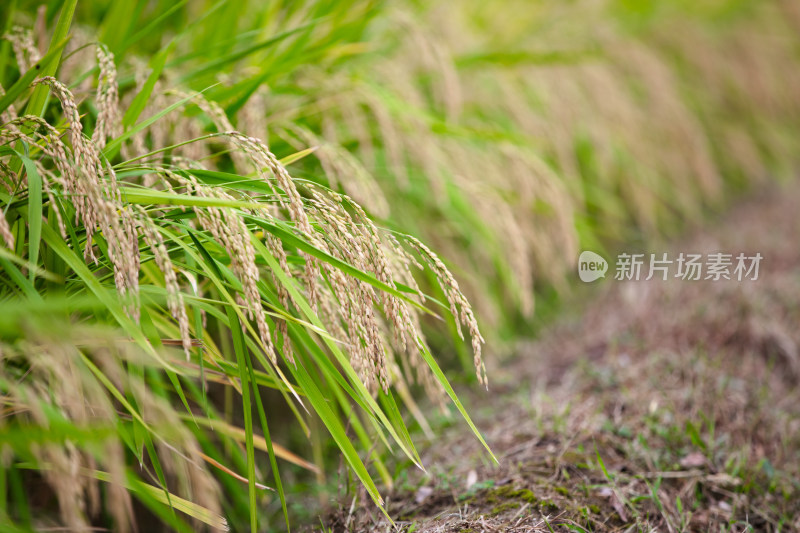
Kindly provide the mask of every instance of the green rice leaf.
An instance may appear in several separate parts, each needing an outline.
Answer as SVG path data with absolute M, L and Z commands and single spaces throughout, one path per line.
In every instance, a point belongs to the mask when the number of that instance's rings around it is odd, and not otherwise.
M 12 85 L 0 99 L 0 113 L 3 112 L 19 98 L 22 93 L 29 88 L 31 84 L 36 78 L 44 75 L 52 64 L 56 62 L 69 38 L 64 38 L 36 63 Z M 40 98 L 42 101 L 39 107 L 43 108 L 45 100 L 47 96 L 47 87 L 40 86 L 35 89 L 35 94 L 38 92 L 44 95 Z M 32 109 L 36 107 L 29 104 L 29 108 Z
M 161 75 L 165 63 L 174 46 L 172 41 L 150 61 L 151 72 L 138 94 L 136 95 L 123 116 L 122 121 L 123 128 L 128 129 L 137 121 L 142 112 L 145 108 L 151 96 L 156 83 Z M 188 0 L 184 0 L 181 2 L 177 3 L 175 7 L 179 6 Z
M 36 77 L 54 76 L 58 69 L 63 49 L 68 39 L 68 33 L 78 0 L 64 0 L 60 15 L 47 53 L 43 59 L 31 69 Z M 48 87 L 39 85 L 35 88 L 25 113 L 42 117 L 48 94 Z M 7 108 L 0 101 L 0 112 Z
M 27 173 L 28 185 L 28 223 L 29 235 L 28 239 L 29 250 L 28 259 L 31 264 L 35 265 L 38 263 L 43 213 L 42 204 L 42 180 L 32 160 L 25 156 L 19 154 L 20 159 L 22 160 Z M 30 270 L 29 276 L 32 283 L 36 275 L 36 270 Z

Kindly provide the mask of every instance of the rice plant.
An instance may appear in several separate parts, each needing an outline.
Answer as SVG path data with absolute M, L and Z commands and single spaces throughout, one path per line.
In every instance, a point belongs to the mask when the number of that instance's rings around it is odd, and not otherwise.
M 375 504 L 383 505 L 374 477 L 390 481 L 375 444 L 395 449 L 421 464 L 392 388 L 418 382 L 438 402 L 448 396 L 470 421 L 432 355 L 420 328 L 420 315 L 450 312 L 471 337 L 479 381 L 486 381 L 480 350 L 483 340 L 471 308 L 448 269 L 433 251 L 415 238 L 377 226 L 354 199 L 316 183 L 293 177 L 287 167 L 311 153 L 315 147 L 276 155 L 262 140 L 236 131 L 219 105 L 197 92 L 154 96 L 155 70 L 122 107 L 115 58 L 108 46 L 94 41 L 72 46 L 75 53 L 92 48 L 97 65 L 83 65 L 89 88 L 54 77 L 63 55 L 75 2 L 64 2 L 48 51 L 41 57 L 29 30 L 14 27 L 7 35 L 19 74 L 2 96 L 2 154 L 3 320 L 2 355 L 4 490 L 1 518 L 8 527 L 45 527 L 59 523 L 77 532 L 109 519 L 119 531 L 133 527 L 134 500 L 174 529 L 190 529 L 186 518 L 223 530 L 239 502 L 253 532 L 259 528 L 259 506 L 265 497 L 279 499 L 286 515 L 279 459 L 317 472 L 321 468 L 271 441 L 269 423 L 276 409 L 290 409 L 306 435 L 312 418 L 323 426 Z M 427 268 L 443 287 L 444 304 L 425 296 L 415 282 L 414 271 Z M 219 393 L 236 396 L 242 406 L 220 413 Z M 284 402 L 265 405 L 261 395 L 264 388 L 279 392 Z M 59 513 L 36 501 L 37 490 L 56 500 Z M 176 130 L 197 132 L 196 138 L 174 139 Z M 268 474 L 255 451 L 268 455 Z M 246 493 L 245 503 L 222 493 Z M 164 105 L 148 115 L 147 102 Z

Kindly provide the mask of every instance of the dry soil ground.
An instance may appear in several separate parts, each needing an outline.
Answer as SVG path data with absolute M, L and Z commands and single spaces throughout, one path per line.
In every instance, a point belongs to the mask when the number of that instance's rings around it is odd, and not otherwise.
M 705 230 L 666 249 L 674 258 L 680 252 L 762 253 L 758 281 L 615 281 L 610 274 L 581 313 L 554 326 L 537 341 L 520 348 L 518 357 L 493 369 L 491 392 L 462 391 L 500 464 L 492 464 L 463 424 L 455 424 L 425 448 L 423 459 L 429 472 L 409 475 L 388 497 L 388 510 L 400 531 L 437 532 L 620 531 L 800 531 L 800 254 L 800 187 L 788 186 L 745 203 Z M 392 526 L 363 499 L 353 507 L 348 500 L 322 522 L 328 531 L 392 531 Z

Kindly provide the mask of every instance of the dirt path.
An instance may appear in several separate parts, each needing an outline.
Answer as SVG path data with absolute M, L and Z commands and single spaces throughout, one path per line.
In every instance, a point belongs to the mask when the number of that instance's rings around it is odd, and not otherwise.
M 800 319 L 800 187 L 794 185 L 742 205 L 704 232 L 666 250 L 673 259 L 681 252 L 762 253 L 758 281 L 614 281 L 613 264 L 591 304 L 577 317 L 554 326 L 539 342 L 522 347 L 518 359 L 492 371 L 492 393 L 469 393 L 468 404 L 501 464 L 493 465 L 463 426 L 457 423 L 422 454 L 429 475 L 415 475 L 390 495 L 388 509 L 402 531 L 449 532 L 596 531 L 800 531 Z M 334 531 L 388 531 L 392 529 L 369 505 L 351 513 L 348 506 L 329 518 L 327 526 Z

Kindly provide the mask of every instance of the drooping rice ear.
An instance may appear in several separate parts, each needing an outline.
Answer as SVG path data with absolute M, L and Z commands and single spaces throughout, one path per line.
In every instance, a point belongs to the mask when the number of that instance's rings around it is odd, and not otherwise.
M 0 236 L 8 249 L 14 249 L 14 244 L 15 240 L 10 227 L 4 215 L 0 212 Z
M 41 59 L 41 55 L 35 44 L 33 37 L 33 31 L 19 26 L 15 26 L 6 34 L 2 37 L 11 43 L 17 64 L 21 72 L 27 71 L 31 66 Z
M 417 239 L 408 235 L 406 238 L 409 243 L 427 263 L 437 277 L 449 304 L 451 313 L 454 318 L 459 336 L 463 339 L 462 325 L 468 328 L 470 334 L 474 357 L 474 364 L 478 381 L 482 384 L 487 385 L 485 365 L 482 359 L 482 345 L 485 341 L 481 334 L 471 306 L 461 291 L 457 282 L 449 270 L 435 253 Z
M 189 321 L 173 263 L 166 248 L 163 236 L 153 228 L 153 224 L 142 208 L 138 209 L 137 225 L 141 230 L 144 241 L 149 247 L 154 256 L 155 261 L 164 276 L 167 293 L 167 305 L 170 312 L 178 323 L 181 338 L 181 342 L 187 361 L 190 359 L 190 351 L 193 345 L 190 333 Z
M 96 95 L 96 104 L 98 112 L 94 130 L 92 134 L 92 140 L 100 151 L 105 147 L 107 139 L 117 137 L 122 132 L 119 102 L 119 93 L 117 79 L 117 72 L 114 60 L 114 56 L 105 45 L 97 44 L 97 59 L 99 67 L 98 87 Z
M 77 216 L 82 220 L 86 229 L 85 258 L 95 260 L 92 248 L 92 237 L 96 228 L 103 233 L 108 244 L 108 253 L 114 267 L 114 278 L 116 286 L 123 298 L 129 299 L 128 308 L 130 315 L 137 321 L 139 312 L 138 299 L 139 253 L 132 211 L 122 204 L 114 170 L 103 157 L 94 142 L 84 136 L 77 104 L 70 90 L 55 78 L 46 77 L 35 80 L 34 85 L 44 84 L 48 86 L 61 104 L 62 110 L 68 121 L 72 160 L 75 168 L 65 173 L 65 185 L 68 191 L 80 197 L 76 205 Z M 58 155 L 66 158 L 66 153 Z

